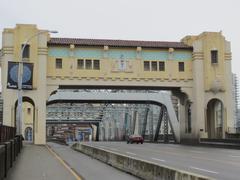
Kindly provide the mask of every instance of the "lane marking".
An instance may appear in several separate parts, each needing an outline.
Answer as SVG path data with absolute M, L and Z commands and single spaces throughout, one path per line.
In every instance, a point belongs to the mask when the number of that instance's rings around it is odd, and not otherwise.
M 190 166 L 191 169 L 193 169 L 197 170 L 211 173 L 216 174 L 220 174 L 217 172 L 209 170 L 196 167 Z
M 190 152 L 199 153 L 203 154 L 205 152 L 193 150 L 190 150 Z
M 57 156 L 57 153 L 52 150 L 47 144 L 46 146 L 47 148 L 57 160 L 59 160 L 60 163 L 73 175 L 76 179 L 77 180 L 82 180 L 82 178 L 68 165 L 67 164 L 58 154 Z
M 156 158 L 150 158 L 153 160 L 160 161 L 161 162 L 165 162 L 165 160 Z
M 171 152 L 173 151 L 169 150 L 173 148 L 163 148 L 165 149 L 161 148 L 164 146 L 155 146 L 158 147 L 162 147 L 160 148 L 156 148 L 158 151 L 151 149 L 149 149 L 147 150 L 158 154 L 161 153 L 165 154 L 172 155 L 179 157 L 184 157 L 185 159 L 186 155 L 186 152 Z M 232 165 L 240 167 L 240 163 L 239 162 L 235 162 L 231 161 L 221 160 L 209 158 L 202 156 L 200 156 L 201 154 L 199 153 L 199 156 L 191 156 L 190 157 L 190 158 L 198 160 L 203 160 L 215 162 L 219 163 L 223 163 Z M 138 148 L 139 150 L 143 150 L 145 151 L 146 149 L 139 146 Z M 178 150 L 178 147 L 176 147 L 175 150 Z M 132 150 L 136 150 L 133 147 L 132 148 Z M 170 151 L 166 151 L 166 149 L 170 149 L 168 150 Z M 126 146 L 130 148 L 131 146 Z M 119 151 L 121 152 L 121 148 Z M 148 146 L 148 143 L 144 143 L 147 144 Z M 220 151 L 222 150 L 217 149 Z M 122 153 L 124 153 L 123 150 Z M 233 152 L 232 150 L 231 153 Z M 207 153 L 202 153 L 205 154 Z M 226 152 L 225 150 L 224 152 Z
M 119 150 L 115 148 L 110 148 L 110 150 L 117 151 Z
M 135 153 L 127 152 L 125 153 L 132 155 L 137 155 Z
M 240 163 L 236 162 L 229 161 L 223 160 L 214 159 L 198 156 L 190 156 L 190 158 L 200 160 L 212 161 L 215 162 L 228 164 L 240 167 Z M 170 151 L 165 151 L 165 149 L 159 148 L 158 147 L 158 151 L 150 149 L 147 150 L 158 154 L 161 153 L 167 154 L 170 155 L 174 155 L 178 157 L 184 157 L 184 159 L 186 155 L 185 151 L 183 154 L 183 152 L 179 153 Z M 147 149 L 139 147 L 138 148 L 138 149 L 146 151 L 145 150 Z M 177 149 L 178 148 L 174 149 L 177 150 Z
M 240 155 L 229 155 L 230 157 L 239 158 L 240 158 Z

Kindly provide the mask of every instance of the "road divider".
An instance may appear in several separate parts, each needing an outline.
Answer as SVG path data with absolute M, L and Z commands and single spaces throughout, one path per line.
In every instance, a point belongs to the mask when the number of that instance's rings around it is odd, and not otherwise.
M 169 167 L 165 165 L 160 165 L 156 163 L 149 161 L 144 160 L 115 152 L 101 148 L 92 146 L 90 145 L 80 143 L 76 143 L 71 146 L 75 150 L 83 153 L 101 161 L 121 170 L 136 176 L 143 179 L 152 180 L 158 179 L 177 180 L 207 180 L 212 178 L 208 177 L 189 172 Z

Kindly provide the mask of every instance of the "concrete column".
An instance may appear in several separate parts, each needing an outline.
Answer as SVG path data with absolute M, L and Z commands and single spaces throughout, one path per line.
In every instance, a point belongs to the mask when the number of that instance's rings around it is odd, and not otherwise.
M 185 104 L 186 106 L 185 100 L 180 100 L 179 109 L 179 114 L 180 130 L 180 135 L 181 139 L 185 138 L 185 137 L 186 131 L 185 133 L 186 125 L 187 118 L 186 115 L 186 109 Z
M 2 35 L 2 50 L 3 56 L 1 60 L 1 80 L 2 88 L 3 108 L 3 124 L 9 126 L 15 126 L 15 106 L 14 106 L 17 99 L 17 89 L 15 90 L 7 89 L 7 83 L 8 65 L 8 61 L 15 61 L 14 52 L 14 35 L 12 32 L 8 32 L 4 31 Z
M 35 134 L 35 144 L 45 144 L 46 142 L 46 111 L 47 91 L 47 78 L 46 80 L 47 74 L 47 48 L 46 50 L 47 42 L 47 34 L 43 34 L 38 37 L 38 46 L 37 51 L 38 57 L 34 63 L 34 69 L 36 77 L 36 81 L 37 89 L 33 92 L 34 94 L 36 112 L 35 117 L 35 125 L 36 129 Z
M 192 139 L 198 139 L 200 136 L 200 129 L 204 129 L 205 120 L 204 113 L 204 98 L 205 100 L 204 91 L 205 93 L 204 86 L 204 76 L 203 74 L 204 70 L 204 66 L 202 49 L 202 43 L 201 41 L 197 41 L 193 43 L 194 50 L 192 67 L 193 71 L 193 80 L 194 78 L 193 85 L 193 93 L 192 112 Z
M 232 61 L 228 60 L 226 61 L 225 62 L 225 67 L 226 71 L 225 82 L 226 83 L 225 88 L 226 86 L 225 98 L 224 107 L 227 107 L 224 113 L 225 113 L 225 117 L 224 118 L 225 122 L 223 123 L 224 127 L 224 133 L 223 133 L 225 136 L 225 132 L 234 133 L 235 133 L 234 124 L 234 119 L 233 121 L 234 113 L 233 115 L 234 104 L 232 90 L 232 75 L 231 66 L 231 62 Z

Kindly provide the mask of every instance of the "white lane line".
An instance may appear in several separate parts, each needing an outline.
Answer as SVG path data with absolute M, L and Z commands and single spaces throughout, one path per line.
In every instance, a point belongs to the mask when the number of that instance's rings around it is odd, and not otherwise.
M 137 155 L 135 153 L 127 152 L 125 153 L 132 155 Z
M 217 172 L 209 170 L 196 167 L 190 166 L 191 170 L 192 169 L 198 170 L 211 173 L 216 174 L 220 174 Z
M 240 158 L 240 155 L 228 155 L 231 157 L 236 158 Z
M 115 148 L 110 148 L 110 150 L 117 151 L 119 150 Z
M 161 162 L 165 162 L 165 160 L 156 158 L 150 158 L 153 160 L 160 161 Z
M 190 150 L 190 152 L 199 153 L 203 153 L 205 152 L 193 150 Z

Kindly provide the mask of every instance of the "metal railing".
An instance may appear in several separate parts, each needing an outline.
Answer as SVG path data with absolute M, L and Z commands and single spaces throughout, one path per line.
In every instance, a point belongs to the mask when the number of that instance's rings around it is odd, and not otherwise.
M 14 138 L 16 134 L 16 129 L 15 127 L 11 127 L 2 125 L 0 125 L 0 143 L 7 141 Z

